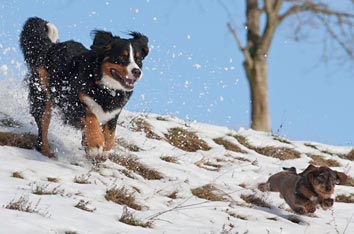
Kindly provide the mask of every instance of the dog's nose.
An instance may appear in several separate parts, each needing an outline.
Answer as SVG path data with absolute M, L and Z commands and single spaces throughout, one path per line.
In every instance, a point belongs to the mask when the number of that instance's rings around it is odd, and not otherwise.
M 141 76 L 141 72 L 142 73 L 140 69 L 136 68 L 133 68 L 131 72 L 132 72 L 133 76 L 137 79 Z
M 331 190 L 331 186 L 326 186 L 326 192 L 330 192 Z

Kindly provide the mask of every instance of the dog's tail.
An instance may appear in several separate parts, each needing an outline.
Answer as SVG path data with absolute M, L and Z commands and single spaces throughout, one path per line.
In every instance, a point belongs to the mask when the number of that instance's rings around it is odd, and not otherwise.
M 45 60 L 44 56 L 46 51 L 55 43 L 58 41 L 58 31 L 55 25 L 37 17 L 32 17 L 27 20 L 24 25 L 20 37 L 20 46 L 22 50 L 26 62 L 29 67 L 33 67 L 37 66 L 41 64 L 41 62 Z

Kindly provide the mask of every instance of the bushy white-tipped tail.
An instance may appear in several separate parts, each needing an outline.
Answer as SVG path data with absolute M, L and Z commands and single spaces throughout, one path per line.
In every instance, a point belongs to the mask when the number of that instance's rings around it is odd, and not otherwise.
M 57 43 L 58 39 L 58 31 L 57 27 L 53 24 L 51 23 L 47 23 L 46 25 L 48 29 L 48 36 L 50 40 L 54 43 Z

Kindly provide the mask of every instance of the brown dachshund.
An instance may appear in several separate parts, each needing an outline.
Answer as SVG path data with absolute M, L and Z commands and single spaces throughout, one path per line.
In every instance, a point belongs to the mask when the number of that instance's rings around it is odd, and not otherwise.
M 297 173 L 295 168 L 284 168 L 284 171 L 275 174 L 270 177 L 266 183 L 260 183 L 258 187 L 262 192 L 267 191 L 280 192 L 280 195 L 295 212 L 301 214 L 312 213 L 316 212 L 316 208 L 318 204 L 325 210 L 333 206 L 334 201 L 331 197 L 334 191 L 335 184 L 345 184 L 347 177 L 344 173 L 335 171 L 327 167 L 318 167 L 310 165 L 301 173 Z

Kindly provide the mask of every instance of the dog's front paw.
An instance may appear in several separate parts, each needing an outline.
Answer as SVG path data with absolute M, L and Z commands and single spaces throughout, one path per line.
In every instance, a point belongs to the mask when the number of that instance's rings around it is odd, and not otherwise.
M 106 161 L 108 157 L 107 151 L 104 151 L 102 146 L 96 146 L 98 147 L 94 147 L 88 148 L 86 150 L 86 154 L 88 158 L 95 162 L 99 162 Z
M 327 198 L 329 199 L 324 199 L 321 203 L 321 207 L 325 210 L 326 210 L 332 207 L 334 203 L 334 200 L 331 198 Z
M 306 209 L 303 207 L 298 207 L 294 209 L 295 212 L 302 215 L 307 213 Z
M 316 203 L 311 203 L 307 205 L 306 208 L 307 212 L 310 213 L 314 213 L 316 210 Z

